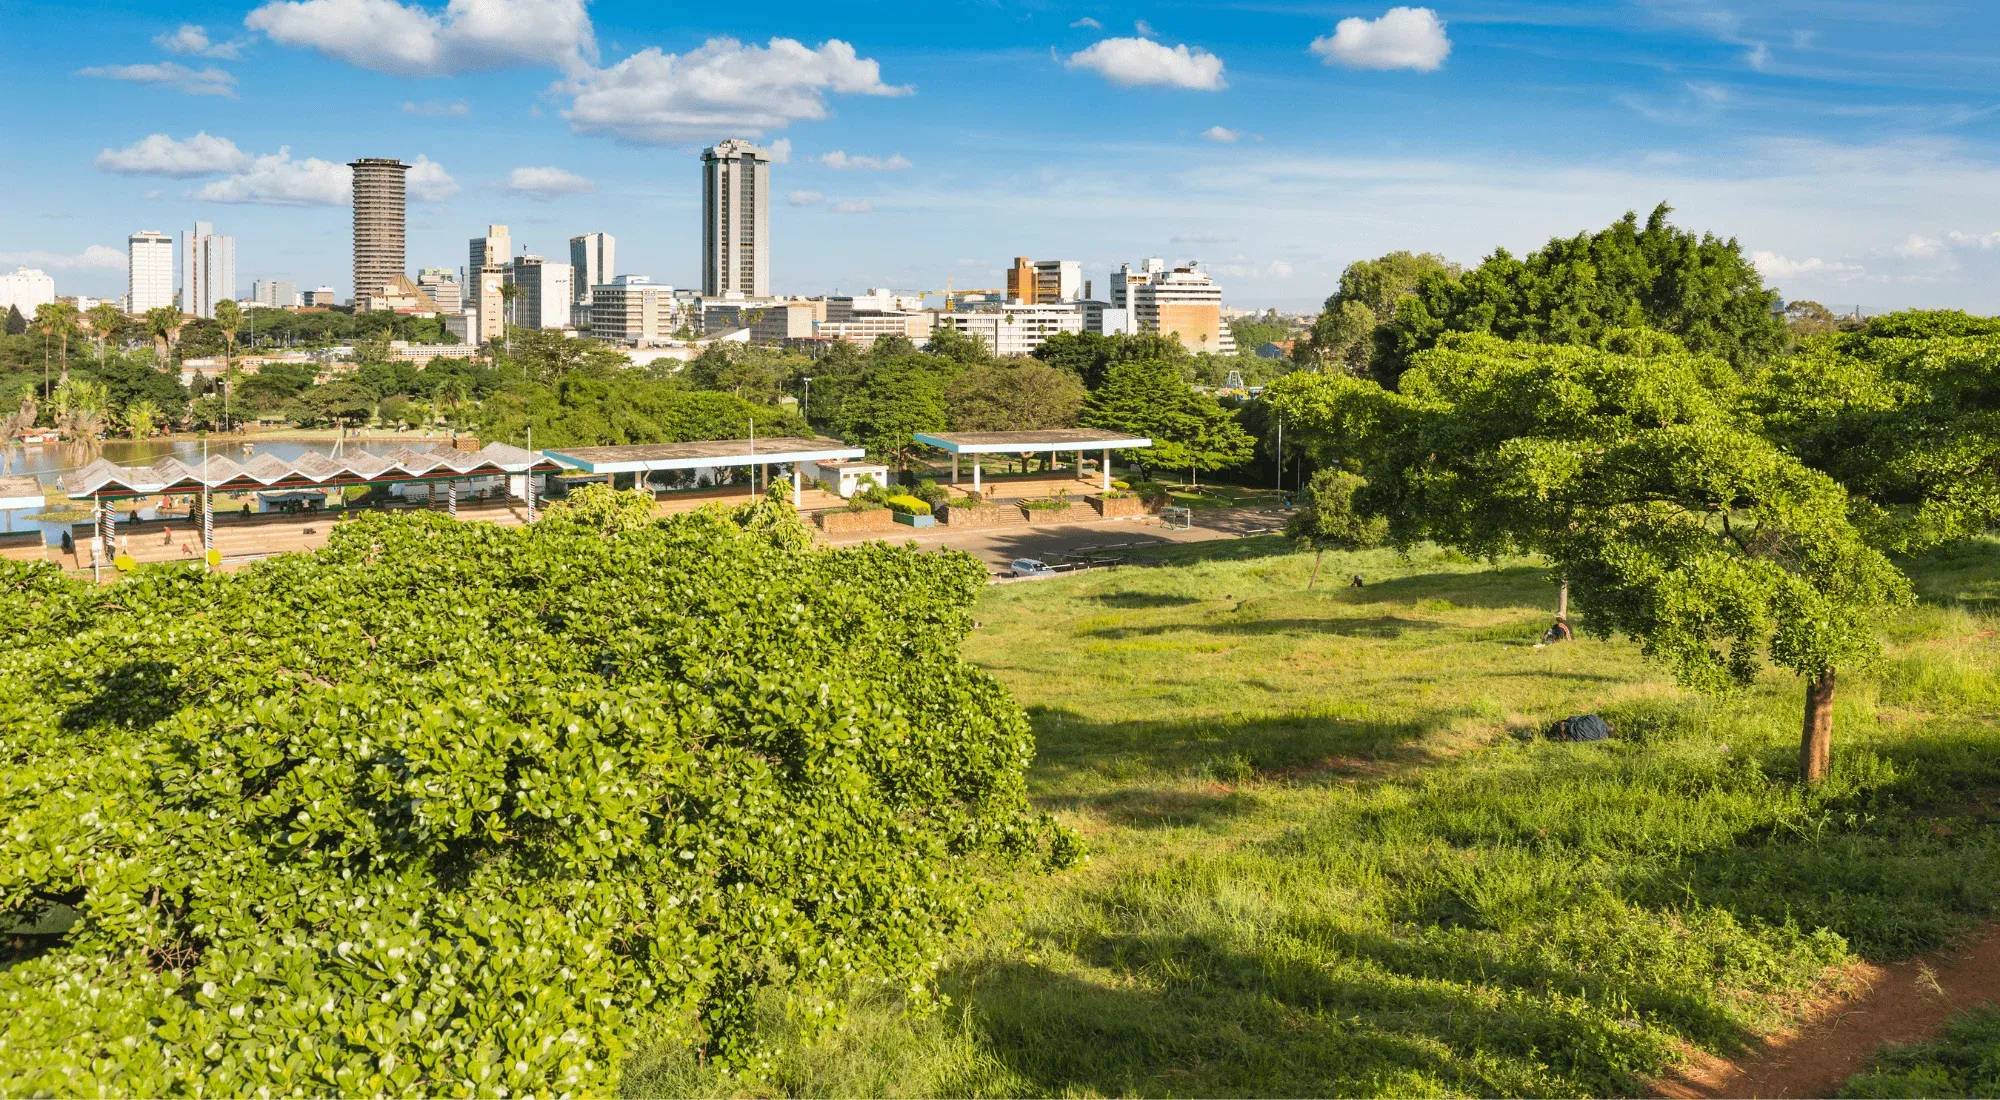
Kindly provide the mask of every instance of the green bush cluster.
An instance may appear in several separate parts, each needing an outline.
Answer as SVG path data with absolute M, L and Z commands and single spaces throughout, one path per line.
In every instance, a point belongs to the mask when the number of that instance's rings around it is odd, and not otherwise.
M 1005 860 L 1061 866 L 1077 855 L 1076 838 L 1029 811 L 1022 776 L 1033 749 L 1027 720 L 1005 690 L 956 656 L 985 573 L 971 557 L 875 546 L 814 551 L 790 507 L 777 499 L 654 520 L 605 488 L 588 487 L 522 530 L 419 515 L 367 516 L 339 526 L 324 551 L 279 557 L 231 576 L 156 565 L 108 588 L 66 579 L 48 565 L 0 564 L 0 923 L 17 934 L 0 969 L 0 1094 L 604 1093 L 614 1085 L 627 1036 L 664 1035 L 752 1073 L 762 1062 L 744 1024 L 759 990 L 780 986 L 806 1020 L 832 1020 L 856 979 L 894 980 L 921 1000 L 942 939 L 980 899 L 979 873 Z
M 897 494 L 887 498 L 885 503 L 888 508 L 901 514 L 917 516 L 930 515 L 933 509 L 931 503 L 910 494 Z
M 1065 499 L 1031 499 L 1021 501 L 1019 506 L 1028 511 L 1061 511 L 1070 508 L 1070 502 Z
M 933 479 L 925 478 L 917 482 L 910 494 L 928 503 L 934 508 L 947 502 L 950 498 L 949 491 L 940 485 Z

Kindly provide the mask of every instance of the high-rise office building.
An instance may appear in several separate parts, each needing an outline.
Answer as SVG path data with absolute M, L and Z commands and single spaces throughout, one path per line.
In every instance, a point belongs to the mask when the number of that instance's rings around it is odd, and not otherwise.
M 469 342 L 482 344 L 505 337 L 504 297 L 500 290 L 505 284 L 506 269 L 511 259 L 511 238 L 506 225 L 489 225 L 485 236 L 471 240 L 463 285 L 466 299 L 464 308 L 473 314 Z
M 405 175 L 409 166 L 394 158 L 362 158 L 348 164 L 353 173 L 353 266 L 354 292 L 357 308 L 367 309 L 367 299 L 378 293 L 397 276 L 406 274 Z
M 1122 264 L 1118 271 L 1112 273 L 1109 288 L 1109 305 L 1114 308 L 1132 308 L 1131 293 L 1134 288 L 1149 283 L 1153 277 L 1165 272 L 1165 261 L 1159 258 L 1146 258 L 1136 271 L 1130 264 Z
M 449 269 L 439 268 L 426 268 L 420 273 L 417 283 L 433 299 L 442 315 L 453 316 L 460 314 L 464 305 L 463 291 L 455 273 Z
M 287 281 L 257 280 L 252 283 L 252 301 L 263 306 L 275 308 L 289 308 L 302 303 L 295 283 Z
M 605 233 L 590 233 L 570 238 L 570 264 L 573 276 L 573 301 L 581 306 L 591 301 L 591 289 L 597 285 L 610 283 L 614 275 L 615 237 Z
M 1025 304 L 1047 304 L 1078 301 L 1082 296 L 1081 264 L 1077 261 L 1061 260 L 1033 261 L 1026 257 L 1017 257 L 1007 274 L 1007 298 Z
M 197 220 L 191 230 L 184 230 L 181 235 L 180 256 L 181 275 L 180 306 L 183 313 L 191 317 L 212 318 L 216 302 L 234 298 L 235 260 L 233 236 L 214 234 L 212 223 Z
M 704 150 L 702 158 L 703 198 L 703 295 L 715 297 L 737 296 L 764 297 L 769 296 L 769 154 L 745 140 L 731 139 Z
M 143 230 L 128 237 L 128 290 L 125 312 L 141 315 L 150 309 L 172 305 L 174 301 L 174 245 L 171 237 L 156 230 Z
M 513 303 L 513 323 L 519 327 L 533 329 L 562 329 L 570 323 L 572 303 L 572 268 L 568 263 L 551 263 L 536 255 L 521 255 L 507 267 L 507 281 L 521 289 Z
M 1222 290 L 1192 260 L 1168 270 L 1148 259 L 1146 281 L 1127 286 L 1137 331 L 1176 336 L 1189 352 L 1231 355 L 1236 352 L 1232 331 L 1222 318 Z M 1118 275 L 1114 275 L 1114 293 L 1118 286 Z

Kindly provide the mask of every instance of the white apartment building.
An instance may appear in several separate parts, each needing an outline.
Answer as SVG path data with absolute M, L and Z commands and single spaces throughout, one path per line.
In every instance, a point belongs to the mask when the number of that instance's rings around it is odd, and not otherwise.
M 197 220 L 192 229 L 181 233 L 181 275 L 180 308 L 190 317 L 213 318 L 216 302 L 234 298 L 235 253 L 233 236 L 214 234 L 212 223 Z
M 844 320 L 830 320 L 814 325 L 814 335 L 823 339 L 838 339 L 871 348 L 878 338 L 886 336 L 903 336 L 915 342 L 929 340 L 938 315 L 929 312 L 907 313 L 871 313 L 854 313 Z
M 769 153 L 744 140 L 730 139 L 704 150 L 702 155 L 703 201 L 703 296 L 719 298 L 729 296 L 765 298 L 770 296 L 769 259 Z
M 313 290 L 304 293 L 306 307 L 323 308 L 334 307 L 337 303 L 336 291 L 329 286 L 323 285 Z
M 125 313 L 142 314 L 151 309 L 174 304 L 174 245 L 171 237 L 156 230 L 143 230 L 128 237 L 128 288 Z
M 813 336 L 818 316 L 822 308 L 816 303 L 793 301 L 778 303 L 763 310 L 756 318 L 752 326 L 751 338 L 754 342 L 774 344 Z
M 1175 335 L 1189 352 L 1230 355 L 1235 353 L 1234 336 L 1222 316 L 1222 290 L 1193 260 L 1168 270 L 1148 271 L 1147 282 L 1127 285 L 1137 331 Z M 1118 274 L 1113 275 L 1113 288 L 1118 290 Z M 1147 260 L 1149 270 L 1156 261 Z
M 668 340 L 676 327 L 677 310 L 672 286 L 653 284 L 648 277 L 640 275 L 622 275 L 591 289 L 590 335 L 594 339 L 610 342 L 641 342 Z
M 1108 290 L 1109 305 L 1116 308 L 1131 308 L 1131 289 L 1150 282 L 1154 276 L 1165 272 L 1166 268 L 1163 258 L 1146 258 L 1136 270 L 1129 264 L 1122 264 L 1118 271 L 1112 273 Z
M 870 288 L 860 295 L 834 295 L 825 297 L 825 321 L 838 322 L 847 320 L 859 313 L 915 313 L 923 311 L 924 304 L 922 295 L 898 294 L 890 289 Z
M 1068 260 L 1052 260 L 1034 261 L 1027 257 L 1016 257 L 1013 265 L 1007 272 L 1007 299 L 1030 304 L 1044 304 L 1076 301 L 1084 296 L 1080 262 Z
M 1077 303 L 1038 303 L 1008 302 L 994 308 L 938 314 L 938 324 L 981 339 L 993 353 L 1003 356 L 1029 356 L 1052 336 L 1061 333 L 1077 333 L 1083 331 L 1083 312 Z
M 1113 307 L 1104 302 L 1086 299 L 1077 303 L 1083 314 L 1083 332 L 1101 335 L 1135 334 L 1137 330 L 1131 307 Z
M 455 316 L 461 313 L 464 307 L 463 289 L 452 270 L 441 268 L 429 268 L 421 270 L 417 283 L 435 302 L 441 315 Z
M 254 280 L 252 286 L 251 302 L 257 305 L 272 308 L 284 308 L 300 305 L 302 300 L 297 289 L 296 284 L 288 281 Z
M 513 304 L 513 323 L 522 328 L 560 330 L 569 326 L 573 301 L 571 264 L 551 263 L 537 255 L 521 255 L 507 267 L 507 281 L 522 289 Z
M 54 279 L 41 270 L 22 267 L 10 274 L 0 274 L 0 314 L 5 314 L 9 307 L 17 308 L 24 318 L 32 319 L 39 306 L 55 302 Z

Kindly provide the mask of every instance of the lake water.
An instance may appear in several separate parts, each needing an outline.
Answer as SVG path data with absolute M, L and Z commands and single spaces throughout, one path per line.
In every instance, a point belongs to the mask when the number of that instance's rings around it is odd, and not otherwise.
M 206 445 L 209 457 L 226 457 L 241 462 L 266 453 L 288 462 L 310 452 L 332 456 L 337 445 L 345 455 L 360 450 L 383 453 L 403 445 L 421 451 L 451 446 L 448 437 L 411 434 L 406 438 L 337 444 L 333 441 L 273 439 L 251 442 L 247 451 L 241 440 L 209 440 Z M 202 440 L 106 440 L 101 446 L 99 457 L 118 465 L 150 465 L 170 457 L 198 467 L 202 459 L 204 444 Z M 15 447 L 0 465 L 0 475 L 36 475 L 45 487 L 55 487 L 58 477 L 78 467 L 77 455 L 66 443 Z M 0 534 L 41 530 L 48 545 L 59 545 L 62 532 L 72 527 L 69 522 L 44 522 L 32 518 L 44 509 L 31 508 L 0 511 Z M 143 506 L 138 512 L 140 519 L 155 519 L 153 508 Z M 130 508 L 121 506 L 121 519 L 130 517 Z

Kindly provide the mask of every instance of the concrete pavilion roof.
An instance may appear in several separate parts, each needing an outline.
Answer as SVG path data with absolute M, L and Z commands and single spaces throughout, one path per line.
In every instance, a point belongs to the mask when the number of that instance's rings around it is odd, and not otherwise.
M 914 441 L 956 454 L 1008 453 L 1147 448 L 1152 446 L 1152 439 L 1125 433 L 1081 428 L 1010 432 L 962 432 L 914 433 Z
M 0 477 L 0 510 L 23 508 L 42 508 L 45 503 L 42 487 L 37 477 L 24 475 Z
M 62 487 L 72 499 L 87 499 L 97 495 L 128 496 L 175 492 L 266 490 L 272 488 L 310 488 L 560 471 L 559 464 L 522 448 L 494 442 L 473 453 L 454 450 L 420 451 L 402 445 L 380 455 L 360 450 L 335 458 L 310 452 L 290 462 L 265 453 L 243 462 L 211 455 L 205 464 L 169 458 L 151 466 L 121 466 L 99 459 L 61 479 Z
M 852 447 L 836 439 L 775 437 L 757 439 L 696 441 L 672 443 L 546 449 L 541 454 L 565 465 L 589 473 L 610 473 L 705 468 L 780 463 L 814 462 L 863 457 L 864 448 Z

